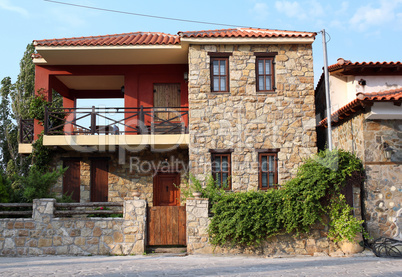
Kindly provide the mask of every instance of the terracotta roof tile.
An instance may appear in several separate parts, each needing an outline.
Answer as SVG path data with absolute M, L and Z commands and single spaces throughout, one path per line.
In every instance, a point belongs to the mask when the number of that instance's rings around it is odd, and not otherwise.
M 402 63 L 398 61 L 396 62 L 371 62 L 373 61 L 367 62 L 356 62 L 352 63 L 351 61 L 348 61 L 341 59 L 343 62 L 338 63 L 328 66 L 328 70 L 331 71 L 329 72 L 344 68 L 349 67 L 355 67 L 374 66 L 389 66 L 402 65 Z
M 78 37 L 55 39 L 35 40 L 33 45 L 42 46 L 111 46 L 134 45 L 169 45 L 180 44 L 180 37 L 186 38 L 203 37 L 209 38 L 213 37 L 220 38 L 224 37 L 228 38 L 232 37 L 236 38 L 240 37 L 251 38 L 284 37 L 299 37 L 314 38 L 317 34 L 313 32 L 308 32 L 286 31 L 265 29 L 249 28 L 239 28 L 235 29 L 227 29 L 202 31 L 180 32 L 176 35 L 157 32 L 138 32 L 118 34 L 97 36 Z
M 236 28 L 232 29 L 228 29 L 208 30 L 194 31 L 180 32 L 178 33 L 181 37 L 186 38 L 222 38 L 224 37 L 229 38 L 233 37 L 237 38 L 241 37 L 244 38 L 255 38 L 278 37 L 301 37 L 314 38 L 317 34 L 314 32 L 303 32 L 295 31 L 277 30 L 271 29 L 249 28 Z
M 394 89 L 396 90 L 391 90 L 380 92 L 367 93 L 363 93 L 361 92 L 357 93 L 357 99 L 368 101 L 366 100 L 373 101 L 398 101 L 402 100 L 402 89 Z
M 129 33 L 99 36 L 79 37 L 57 39 L 37 40 L 34 41 L 34 44 L 40 46 L 112 46 L 135 45 L 172 45 L 180 43 L 180 38 L 178 35 L 174 35 L 156 32 L 136 32 L 134 33 Z
M 359 111 L 363 109 L 366 104 L 369 103 L 385 101 L 402 101 L 402 89 L 396 89 L 394 90 L 390 90 L 381 92 L 365 93 L 361 92 L 357 93 L 357 98 L 339 109 L 331 114 L 331 118 L 332 124 L 335 124 L 345 120 L 351 117 Z M 320 121 L 319 126 L 327 127 L 327 118 Z

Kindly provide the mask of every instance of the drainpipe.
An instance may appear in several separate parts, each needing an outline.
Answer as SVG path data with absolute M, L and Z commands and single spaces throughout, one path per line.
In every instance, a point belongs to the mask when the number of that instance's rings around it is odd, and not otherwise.
M 327 128 L 328 148 L 331 152 L 332 150 L 332 132 L 331 121 L 332 123 L 331 114 L 331 105 L 330 98 L 329 83 L 328 62 L 327 51 L 326 36 L 325 29 L 321 30 L 322 36 L 323 47 L 324 63 L 324 67 L 325 87 L 326 102 L 327 110 L 327 123 L 328 127 Z

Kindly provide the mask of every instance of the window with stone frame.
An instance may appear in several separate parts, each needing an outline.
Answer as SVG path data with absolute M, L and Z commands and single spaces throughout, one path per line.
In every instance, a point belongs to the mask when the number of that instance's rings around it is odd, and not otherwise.
M 275 85 L 275 57 L 278 53 L 276 52 L 263 53 L 257 52 L 253 54 L 257 55 L 256 56 L 256 88 L 257 92 L 274 92 L 276 88 Z
M 224 151 L 214 150 L 210 150 L 211 154 L 212 173 L 213 177 L 221 188 L 225 185 L 224 189 L 229 190 L 231 189 L 231 183 L 230 179 L 231 173 L 231 151 L 223 152 Z
M 259 179 L 259 190 L 275 189 L 277 188 L 278 178 L 278 160 L 277 155 L 279 151 L 278 149 L 272 149 L 268 150 L 265 150 L 258 153 L 258 157 Z
M 209 52 L 211 62 L 210 66 L 211 92 L 229 92 L 229 57 L 233 53 L 221 52 Z

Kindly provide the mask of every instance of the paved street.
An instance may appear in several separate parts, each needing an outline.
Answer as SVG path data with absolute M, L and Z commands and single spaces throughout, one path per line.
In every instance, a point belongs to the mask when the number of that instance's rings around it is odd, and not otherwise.
M 371 257 L 354 257 L 342 258 L 320 257 L 274 258 L 249 257 L 241 256 L 190 256 L 176 257 L 178 256 L 149 255 L 145 256 L 93 256 L 89 257 L 53 256 L 20 258 L 0 257 L 0 276 L 134 276 L 326 276 L 402 276 L 402 259 L 391 259 Z

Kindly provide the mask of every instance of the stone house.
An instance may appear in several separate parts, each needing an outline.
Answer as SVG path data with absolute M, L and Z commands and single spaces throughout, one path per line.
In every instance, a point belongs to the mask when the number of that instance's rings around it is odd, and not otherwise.
M 67 172 L 54 189 L 58 194 L 69 193 L 76 202 L 121 202 L 138 190 L 149 207 L 168 206 L 184 206 L 180 199 L 180 187 L 186 185 L 186 176 L 191 173 L 202 180 L 211 172 L 220 184 L 227 182 L 229 191 L 239 191 L 272 189 L 291 178 L 302 160 L 317 152 L 315 124 L 312 44 L 317 33 L 245 28 L 187 32 L 180 32 L 176 35 L 147 32 L 140 32 L 100 36 L 39 40 L 34 41 L 37 54 L 32 55 L 36 70 L 35 89 L 51 102 L 54 90 L 63 97 L 63 108 L 46 108 L 44 124 L 35 119 L 21 121 L 21 142 L 18 149 L 22 155 L 32 152 L 31 142 L 43 131 L 43 144 L 56 150 L 55 163 L 59 166 L 68 166 Z M 108 105 L 111 99 L 120 99 L 122 105 L 117 107 Z M 81 99 L 89 99 L 93 104 L 84 107 L 79 105 Z
M 354 62 L 338 59 L 337 63 L 328 67 L 329 71 L 332 121 L 333 130 L 332 137 L 334 147 L 355 153 L 363 161 L 366 172 L 365 180 L 362 192 L 362 216 L 366 221 L 367 229 L 372 237 L 377 238 L 381 236 L 402 238 L 401 228 L 402 220 L 402 181 L 402 111 L 401 107 L 402 97 L 402 74 L 400 62 Z M 315 100 L 316 101 L 318 148 L 323 148 L 327 142 L 326 135 L 327 121 L 325 107 L 325 92 L 323 75 L 316 88 Z

